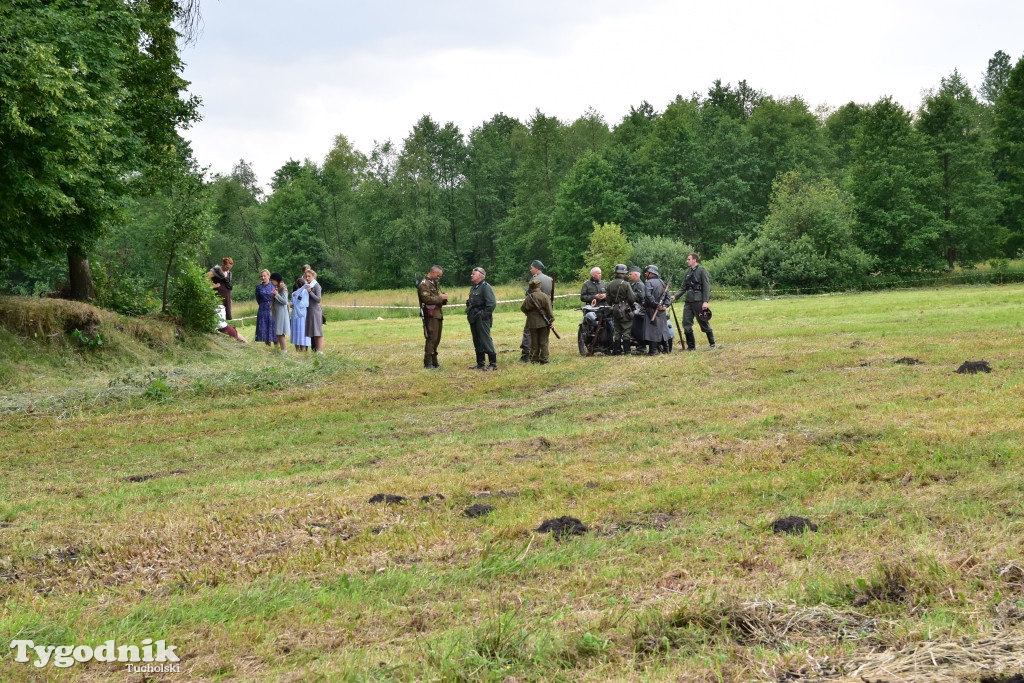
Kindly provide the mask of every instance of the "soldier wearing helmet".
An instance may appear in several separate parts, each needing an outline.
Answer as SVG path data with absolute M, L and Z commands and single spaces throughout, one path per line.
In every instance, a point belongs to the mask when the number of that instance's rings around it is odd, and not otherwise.
M 605 303 L 612 307 L 611 325 L 613 334 L 612 355 L 620 355 L 624 353 L 629 354 L 630 335 L 633 313 L 633 305 L 636 299 L 629 282 L 626 278 L 628 270 L 626 264 L 617 264 L 614 270 L 614 279 L 607 284 Z
M 647 346 L 649 356 L 659 355 L 658 344 L 665 344 L 666 348 L 670 337 L 668 330 L 667 309 L 671 302 L 671 298 L 666 291 L 666 284 L 660 278 L 657 266 L 651 264 L 644 269 L 647 279 L 645 287 L 645 320 L 643 340 Z

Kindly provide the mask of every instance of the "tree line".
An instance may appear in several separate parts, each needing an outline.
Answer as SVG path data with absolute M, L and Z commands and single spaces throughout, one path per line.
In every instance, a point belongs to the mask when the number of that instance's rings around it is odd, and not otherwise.
M 1016 257 L 1024 246 L 1024 62 L 999 51 L 993 57 L 977 91 L 956 70 L 927 93 L 918 111 L 909 111 L 890 98 L 813 111 L 801 97 L 775 97 L 748 85 L 713 82 L 706 92 L 677 97 L 660 110 L 644 101 L 611 126 L 596 110 L 567 122 L 537 111 L 525 122 L 500 113 L 467 132 L 423 115 L 401 142 L 383 141 L 364 153 L 339 134 L 323 160 L 289 160 L 273 173 L 267 194 L 244 159 L 227 174 L 207 177 L 176 130 L 197 118 L 199 102 L 186 99 L 173 39 L 184 10 L 171 0 L 109 1 L 108 12 L 125 23 L 114 55 L 99 50 L 109 31 L 94 31 L 82 17 L 72 36 L 61 32 L 59 48 L 0 40 L 0 65 L 5 93 L 0 108 L 0 248 L 0 287 L 30 293 L 73 280 L 75 259 L 91 258 L 97 300 L 124 311 L 157 307 L 176 277 L 232 255 L 238 295 L 245 296 L 262 266 L 293 276 L 308 262 L 326 291 L 407 287 L 434 263 L 444 266 L 452 283 L 466 284 L 472 266 L 484 264 L 493 282 L 521 279 L 531 259 L 541 259 L 557 279 L 574 280 L 595 252 L 591 238 L 601 226 L 618 225 L 638 258 L 677 260 L 680 252 L 695 249 L 712 268 L 717 283 L 744 286 L 851 287 L 872 273 L 906 273 L 968 267 L 992 258 Z M 50 20 L 52 37 L 64 30 L 57 13 L 74 14 L 76 5 L 15 0 L 13 10 L 0 10 L 4 36 L 37 31 Z M 136 89 L 163 94 L 154 100 L 117 97 Z M 83 130 L 80 120 L 94 109 L 99 118 Z M 91 78 L 74 67 L 94 58 Z M 119 67 L 114 76 L 94 73 L 110 63 Z

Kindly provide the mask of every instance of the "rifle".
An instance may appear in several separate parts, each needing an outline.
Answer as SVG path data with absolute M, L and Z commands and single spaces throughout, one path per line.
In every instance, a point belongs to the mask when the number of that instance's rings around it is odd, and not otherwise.
M 554 327 L 553 321 L 548 318 L 537 304 L 531 292 L 527 291 L 527 296 L 531 301 L 533 303 L 534 307 L 541 316 L 543 320 L 551 331 L 555 334 L 556 339 L 560 339 L 560 336 L 557 332 Z
M 427 327 L 427 322 L 422 302 L 420 302 L 419 307 L 419 312 L 421 319 L 423 330 L 423 334 L 425 339 L 429 338 Z M 419 298 L 418 290 L 419 280 L 418 282 L 414 276 L 414 285 L 417 290 L 417 297 Z
M 662 295 L 651 316 L 650 321 L 652 323 L 654 322 L 658 311 L 658 308 L 662 306 L 666 295 L 667 295 L 671 287 L 671 278 L 667 281 L 669 282 L 665 283 L 665 288 Z

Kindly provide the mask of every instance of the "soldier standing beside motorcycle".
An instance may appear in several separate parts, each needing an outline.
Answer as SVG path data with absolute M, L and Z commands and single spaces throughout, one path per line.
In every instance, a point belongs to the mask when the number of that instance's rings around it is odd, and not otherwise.
M 612 325 L 612 355 L 620 355 L 629 353 L 630 332 L 633 315 L 633 305 L 636 299 L 630 284 L 626 279 L 628 267 L 624 264 L 615 265 L 614 278 L 607 286 L 605 303 L 612 307 L 611 321 Z M 625 339 L 625 349 L 622 343 Z

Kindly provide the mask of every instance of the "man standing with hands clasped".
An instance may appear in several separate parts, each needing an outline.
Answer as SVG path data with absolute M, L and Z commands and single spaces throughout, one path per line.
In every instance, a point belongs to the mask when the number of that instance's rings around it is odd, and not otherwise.
M 424 317 L 425 344 L 424 351 L 424 369 L 436 369 L 440 367 L 438 362 L 437 349 L 442 336 L 443 314 L 442 307 L 448 302 L 448 295 L 440 291 L 438 282 L 443 273 L 442 266 L 434 265 L 418 286 L 418 297 Z
M 716 344 L 712 328 L 709 323 L 710 317 L 710 312 L 708 303 L 711 295 L 710 278 L 707 270 L 699 264 L 699 256 L 695 252 L 689 254 L 687 258 L 688 269 L 684 278 L 683 288 L 675 295 L 674 300 L 685 296 L 683 323 L 687 351 L 695 351 L 695 337 L 693 331 L 693 321 L 695 316 L 702 332 L 706 334 L 710 348 L 714 349 Z
M 472 286 L 467 297 L 466 306 L 466 312 L 471 331 L 476 357 L 476 364 L 469 369 L 488 370 L 497 370 L 496 353 L 491 336 L 492 314 L 496 306 L 496 298 L 492 288 L 485 280 L 487 272 L 481 267 L 475 267 L 471 274 Z M 489 366 L 484 364 L 485 354 L 489 361 Z

